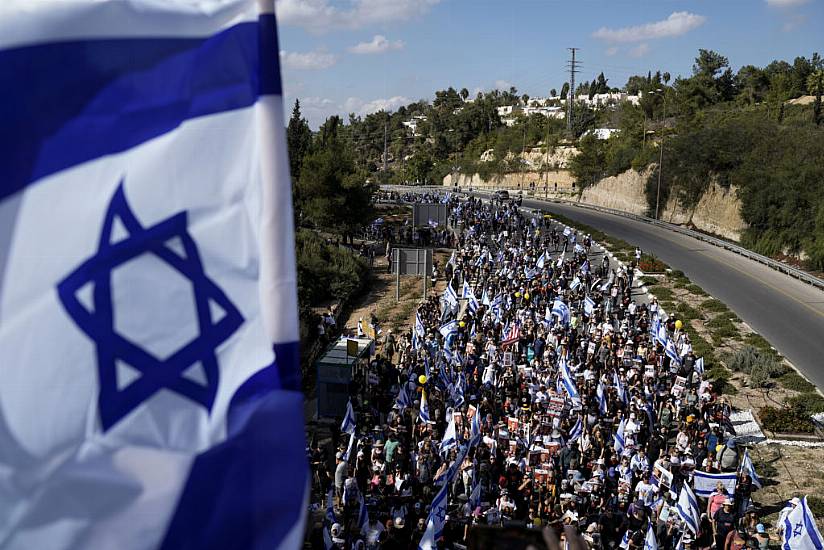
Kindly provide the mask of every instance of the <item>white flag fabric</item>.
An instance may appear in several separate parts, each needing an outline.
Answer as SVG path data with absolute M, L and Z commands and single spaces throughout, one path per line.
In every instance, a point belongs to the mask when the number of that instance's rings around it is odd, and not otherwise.
M 455 420 L 453 416 L 449 421 L 441 442 L 440 449 L 441 454 L 453 448 L 457 447 L 457 438 Z
M 658 544 L 653 527 L 652 523 L 650 521 L 646 534 L 644 544 L 644 550 L 658 550 Z
M 293 218 L 273 2 L 250 0 L 157 0 L 39 2 L 4 0 L 0 5 L 0 74 L 6 75 L 0 111 L 0 359 L 0 540 L 4 549 L 297 548 L 302 542 L 308 482 L 298 350 L 297 300 Z
M 708 498 L 716 488 L 717 482 L 722 482 L 729 494 L 734 494 L 737 481 L 738 474 L 734 472 L 728 473 L 719 473 L 717 474 L 704 472 L 696 470 L 693 478 L 695 493 L 698 497 Z
M 822 550 L 824 546 L 821 535 L 816 525 L 815 519 L 809 509 L 806 495 L 800 505 L 795 507 L 786 517 L 784 521 L 783 550 Z
M 676 506 L 676 510 L 678 514 L 685 523 L 688 529 L 696 536 L 700 527 L 700 513 L 698 503 L 695 495 L 687 483 L 683 484 Z
M 418 546 L 419 550 L 437 550 L 437 540 L 442 536 L 445 520 L 447 508 L 447 495 L 449 482 L 442 485 L 432 502 L 429 515 L 427 521 L 427 526 Z
M 350 399 L 347 403 L 346 412 L 341 425 L 340 430 L 345 433 L 354 434 L 356 427 L 356 422 L 355 415 L 351 401 Z
M 753 486 L 757 488 L 762 488 L 762 484 L 761 480 L 756 471 L 749 455 L 748 450 L 745 450 L 742 460 L 740 470 L 742 474 L 746 474 L 750 475 L 752 482 Z

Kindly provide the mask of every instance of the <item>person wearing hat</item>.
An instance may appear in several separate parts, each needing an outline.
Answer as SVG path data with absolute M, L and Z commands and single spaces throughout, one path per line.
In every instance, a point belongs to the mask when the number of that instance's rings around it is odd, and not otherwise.
M 717 510 L 711 517 L 714 540 L 716 545 L 716 549 L 720 550 L 725 548 L 725 544 L 728 534 L 735 529 L 735 522 L 736 518 L 733 509 L 734 503 L 731 498 L 727 498 L 723 501 L 721 509 Z
M 344 537 L 343 527 L 338 523 L 334 523 L 330 529 L 330 533 L 332 541 L 335 545 L 342 547 L 347 543 Z

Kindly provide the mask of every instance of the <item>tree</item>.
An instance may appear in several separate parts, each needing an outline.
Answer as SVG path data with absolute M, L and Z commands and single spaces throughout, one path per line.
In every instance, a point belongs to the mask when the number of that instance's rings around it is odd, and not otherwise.
M 298 181 L 300 176 L 300 169 L 304 157 L 309 150 L 311 143 L 311 131 L 306 120 L 301 117 L 299 100 L 296 99 L 287 129 L 287 141 L 290 163 L 290 172 L 294 182 Z
M 557 90 L 554 88 L 553 87 L 550 91 L 550 97 L 556 97 L 557 95 Z
M 570 87 L 568 82 L 565 82 L 562 87 L 561 92 L 560 94 L 561 98 L 567 98 L 567 97 L 569 93 L 569 89 Z
M 521 98 L 523 105 L 527 105 L 528 101 L 529 101 L 530 97 L 528 94 L 524 93 L 521 97 Z
M 298 206 L 302 215 L 301 222 L 340 233 L 343 237 L 351 239 L 355 230 L 367 223 L 372 212 L 372 196 L 375 190 L 373 185 L 366 183 L 366 173 L 357 169 L 354 162 L 351 142 L 342 138 L 340 118 L 334 115 L 324 123 L 319 131 L 313 151 L 304 157 L 298 187 Z
M 812 94 L 815 95 L 815 100 L 813 108 L 813 121 L 816 125 L 820 125 L 822 121 L 821 110 L 821 97 L 824 92 L 824 69 L 818 69 L 808 76 L 806 83 L 807 90 Z
M 694 75 L 706 77 L 714 79 L 717 73 L 729 65 L 728 58 L 711 50 L 699 49 L 699 55 L 695 59 L 695 63 L 692 68 Z
M 669 72 L 664 72 L 663 75 L 663 80 L 665 84 L 668 84 L 671 78 L 671 76 Z
M 461 99 L 465 102 L 467 99 L 469 95 L 469 91 L 465 87 L 461 89 L 460 93 Z

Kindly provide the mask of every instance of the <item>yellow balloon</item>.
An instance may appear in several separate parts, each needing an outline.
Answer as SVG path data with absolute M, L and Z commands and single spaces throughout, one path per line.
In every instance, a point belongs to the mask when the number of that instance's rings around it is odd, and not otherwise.
M 682 328 L 683 324 L 681 320 L 676 320 L 675 323 L 675 328 L 679 330 Z
M 465 323 L 464 321 L 460 321 L 459 323 L 459 327 L 463 328 L 464 326 L 465 328 Z
M 528 300 L 530 296 L 528 292 L 524 294 L 524 298 Z
M 427 379 L 428 378 L 424 375 L 420 375 L 418 379 L 419 383 L 422 385 L 426 383 Z
M 516 292 L 515 295 L 516 299 L 517 298 L 521 297 L 521 293 L 520 292 Z

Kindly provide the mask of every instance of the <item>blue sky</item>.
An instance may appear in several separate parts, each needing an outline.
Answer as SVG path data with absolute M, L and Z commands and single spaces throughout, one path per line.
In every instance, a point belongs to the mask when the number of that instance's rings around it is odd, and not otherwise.
M 299 97 L 305 115 L 314 129 L 329 115 L 353 112 L 362 115 L 384 108 L 391 109 L 419 99 L 431 99 L 437 89 L 466 87 L 471 93 L 512 85 L 533 97 L 547 95 L 551 87 L 559 90 L 567 78 L 568 46 L 578 47 L 582 67 L 577 79 L 590 80 L 602 70 L 612 86 L 623 86 L 629 76 L 659 70 L 687 76 L 699 48 L 713 49 L 728 57 L 734 70 L 747 63 L 762 66 L 777 58 L 792 61 L 797 55 L 811 56 L 813 51 L 824 53 L 824 0 L 648 0 L 576 0 L 567 2 L 538 0 L 277 0 L 282 70 L 287 108 Z

